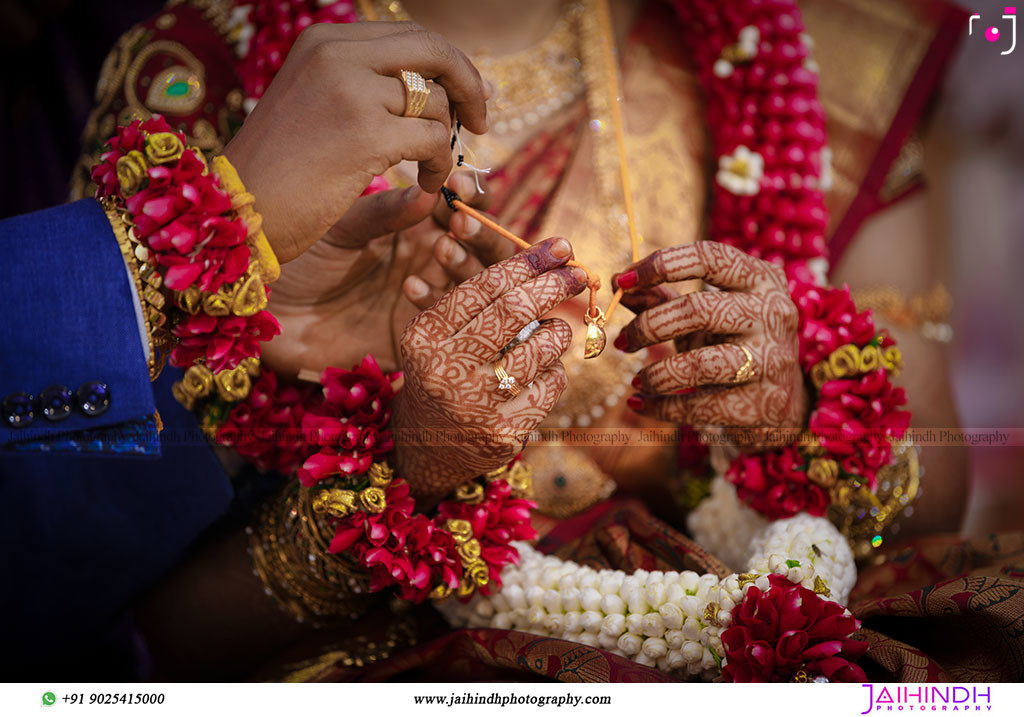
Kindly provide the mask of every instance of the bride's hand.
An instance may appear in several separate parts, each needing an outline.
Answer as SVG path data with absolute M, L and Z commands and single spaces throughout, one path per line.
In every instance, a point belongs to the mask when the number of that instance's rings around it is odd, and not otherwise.
M 451 110 L 472 133 L 483 133 L 487 129 L 484 85 L 469 59 L 437 33 L 428 32 L 411 23 L 359 23 L 342 25 L 316 24 L 303 31 L 271 85 L 224 152 L 256 199 L 256 209 L 262 213 L 266 234 L 280 262 L 291 261 L 316 242 L 340 219 L 373 178 L 405 159 L 419 162 L 418 184 L 427 192 L 437 192 L 451 170 Z M 434 82 L 424 110 L 419 118 L 404 117 L 407 91 L 398 76 L 402 69 L 415 70 Z
M 515 378 L 522 392 L 514 397 L 499 389 L 493 362 L 525 325 L 542 317 L 587 286 L 583 270 L 565 266 L 573 251 L 565 239 L 550 239 L 489 268 L 458 286 L 411 322 L 401 338 L 405 384 L 394 405 L 392 425 L 396 446 L 396 470 L 411 483 L 416 498 L 425 504 L 434 503 L 471 478 L 507 464 L 522 448 L 527 436 L 547 416 L 568 383 L 560 358 L 571 342 L 571 330 L 564 320 L 547 320 L 529 339 L 509 350 L 502 360 L 507 373 Z
M 462 212 L 451 212 L 446 203 L 440 202 L 435 210 L 434 218 L 438 225 L 447 229 L 448 233 L 435 241 L 433 248 L 434 264 L 420 272 L 406 277 L 403 286 L 403 293 L 410 302 L 421 310 L 430 307 L 453 285 L 457 285 L 476 275 L 488 267 L 513 255 L 518 250 L 514 244 L 484 226 L 476 219 Z M 485 180 L 480 179 L 482 192 L 478 191 L 473 176 L 465 171 L 452 175 L 446 184 L 468 205 L 484 212 L 491 203 Z
M 751 449 L 789 441 L 769 438 L 779 428 L 798 430 L 803 425 L 808 401 L 798 360 L 797 310 L 790 296 L 783 269 L 726 245 L 710 242 L 700 242 L 657 251 L 613 277 L 613 284 L 626 290 L 622 303 L 638 313 L 613 342 L 618 349 L 629 352 L 674 339 L 680 353 L 644 367 L 632 382 L 638 392 L 627 401 L 636 412 L 663 420 L 691 425 L 699 429 L 725 428 L 727 435 L 740 445 Z M 700 291 L 677 296 L 661 284 L 698 278 L 723 291 Z M 744 380 L 741 370 L 749 361 L 743 346 L 750 352 L 749 377 Z

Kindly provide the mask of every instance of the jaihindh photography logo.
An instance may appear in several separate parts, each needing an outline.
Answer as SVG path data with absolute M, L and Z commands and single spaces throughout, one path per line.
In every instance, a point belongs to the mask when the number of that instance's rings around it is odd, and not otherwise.
M 946 712 L 989 712 L 992 708 L 991 687 L 939 686 L 925 686 L 913 687 L 863 684 L 867 698 L 867 707 L 861 714 L 868 714 L 881 711 L 890 712 L 915 711 Z

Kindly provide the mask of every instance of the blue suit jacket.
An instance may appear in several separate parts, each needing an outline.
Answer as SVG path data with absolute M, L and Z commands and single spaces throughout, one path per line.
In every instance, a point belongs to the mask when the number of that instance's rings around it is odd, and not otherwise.
M 86 200 L 0 222 L 0 400 L 14 392 L 34 394 L 55 383 L 74 390 L 85 381 L 99 381 L 109 386 L 111 401 L 108 411 L 92 418 L 77 411 L 61 422 L 51 424 L 39 415 L 25 428 L 0 427 L 0 577 L 0 633 L 6 652 L 35 662 L 71 643 L 93 639 L 133 597 L 168 571 L 192 541 L 226 510 L 232 495 L 231 484 L 212 450 L 202 438 L 195 419 L 172 399 L 170 387 L 181 374 L 168 368 L 156 383 L 150 383 L 139 332 L 129 277 L 104 211 L 95 200 Z M 158 434 L 152 419 L 158 410 L 165 429 Z

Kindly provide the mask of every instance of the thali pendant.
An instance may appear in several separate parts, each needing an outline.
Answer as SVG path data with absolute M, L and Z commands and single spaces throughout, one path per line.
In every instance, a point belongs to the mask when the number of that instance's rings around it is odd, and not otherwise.
M 605 317 L 603 312 L 600 308 L 596 307 L 597 316 L 591 316 L 589 309 L 584 317 L 587 328 L 585 343 L 584 359 L 588 359 L 595 358 L 603 352 L 606 344 L 606 335 L 604 330 L 605 322 Z

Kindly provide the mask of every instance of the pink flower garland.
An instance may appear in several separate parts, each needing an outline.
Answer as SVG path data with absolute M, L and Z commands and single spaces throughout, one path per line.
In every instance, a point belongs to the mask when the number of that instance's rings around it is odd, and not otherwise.
M 370 354 L 350 370 L 327 368 L 321 375 L 322 392 L 281 384 L 274 373 L 263 368 L 248 397 L 234 405 L 215 435 L 220 444 L 236 448 L 240 455 L 264 470 L 295 471 L 302 485 L 313 489 L 333 477 L 359 477 L 394 448 L 387 426 L 395 393 L 392 385 L 401 374 L 383 372 Z M 514 497 L 507 481 L 498 479 L 488 483 L 478 504 L 450 500 L 440 504 L 433 518 L 416 512 L 407 481 L 394 477 L 384 490 L 385 506 L 379 514 L 358 509 L 344 518 L 331 518 L 335 533 L 328 552 L 346 553 L 371 574 L 370 589 L 375 592 L 395 586 L 398 597 L 419 603 L 441 584 L 455 590 L 463 579 L 463 566 L 454 537 L 446 527 L 450 520 L 466 520 L 480 547 L 480 558 L 487 567 L 487 584 L 478 588 L 485 594 L 501 587 L 501 569 L 519 559 L 510 542 L 537 537 L 529 521 L 534 502 Z
M 906 402 L 905 390 L 893 386 L 883 368 L 857 377 L 826 381 L 818 392 L 809 420 L 809 428 L 825 452 L 822 458 L 836 460 L 843 476 L 856 478 L 873 490 L 877 472 L 891 461 L 891 441 L 902 438 L 909 426 L 910 412 L 900 409 Z M 801 454 L 795 444 L 753 455 L 741 455 L 731 463 L 725 477 L 736 485 L 739 497 L 755 509 L 772 519 L 785 518 L 802 511 L 815 515 L 824 515 L 830 502 L 828 491 L 809 480 L 806 470 L 808 459 Z M 847 289 L 821 288 L 791 281 L 791 287 L 800 315 L 800 361 L 805 372 L 841 346 L 851 343 L 862 348 L 875 340 L 876 334 L 870 311 L 858 312 Z M 884 334 L 878 342 L 883 348 L 892 345 L 892 339 Z
M 825 167 L 825 113 L 817 96 L 818 76 L 806 65 L 810 58 L 799 8 L 793 0 L 751 0 L 725 4 L 712 0 L 675 0 L 705 95 L 707 115 L 715 157 L 732 156 L 741 146 L 759 154 L 764 166 L 755 193 L 739 195 L 718 181 L 712 182 L 712 206 L 708 238 L 738 247 L 750 254 L 785 267 L 792 296 L 800 312 L 800 362 L 805 372 L 845 343 L 865 346 L 877 338 L 870 312 L 857 312 L 847 289 L 818 288 L 809 261 L 824 262 L 828 217 L 821 185 Z M 891 460 L 891 440 L 902 437 L 909 423 L 904 392 L 892 386 L 883 370 L 856 380 L 830 381 L 822 387 L 810 417 L 810 429 L 846 474 L 856 476 L 872 487 L 877 471 Z M 734 460 L 725 476 L 737 485 L 739 497 L 770 518 L 785 518 L 801 511 L 822 516 L 830 501 L 827 490 L 807 479 L 805 459 L 794 445 L 757 455 L 742 455 Z M 757 37 L 747 48 L 739 48 L 743 35 Z M 884 336 L 881 345 L 889 346 L 892 340 Z
M 849 638 L 860 626 L 860 622 L 837 603 L 823 599 L 813 592 L 778 575 L 768 575 L 770 586 L 764 594 L 755 586 L 749 587 L 742 602 L 733 610 L 731 626 L 720 634 L 727 658 L 722 670 L 723 679 L 728 682 L 771 682 L 788 681 L 802 669 L 810 680 L 819 675 L 831 682 L 864 682 L 868 678 L 855 661 L 866 652 L 869 643 Z
M 303 433 L 310 442 L 321 447 L 319 451 L 307 458 L 298 472 L 298 478 L 304 486 L 311 487 L 331 476 L 340 475 L 347 476 L 366 472 L 375 459 L 382 457 L 393 449 L 393 441 L 387 426 L 390 419 L 390 403 L 394 396 L 392 382 L 400 377 L 400 373 L 385 374 L 372 356 L 368 355 L 350 371 L 336 368 L 326 368 L 321 375 L 324 399 L 323 412 L 307 413 L 302 420 Z
M 240 456 L 261 470 L 274 470 L 286 475 L 295 472 L 306 458 L 319 448 L 306 441 L 301 429 L 303 419 L 307 412 L 319 410 L 324 398 L 311 384 L 296 386 L 280 383 L 275 372 L 263 369 L 247 397 L 234 405 L 217 431 L 216 440 L 221 445 L 234 448 Z
M 708 238 L 741 248 L 749 254 L 784 266 L 790 279 L 805 283 L 815 282 L 807 260 L 825 256 L 828 217 L 820 184 L 826 138 L 824 109 L 817 97 L 818 76 L 804 65 L 810 57 L 800 12 L 794 0 L 748 0 L 726 3 L 715 0 L 674 0 L 688 47 L 692 48 L 693 64 L 705 95 L 705 109 L 715 157 L 729 156 L 742 146 L 759 153 L 765 163 L 757 193 L 747 196 L 737 195 L 715 180 L 711 185 L 712 201 Z M 732 61 L 728 75 L 715 71 L 731 47 L 736 46 L 745 28 L 756 28 L 758 36 L 753 57 Z
M 399 598 L 421 603 L 438 583 L 453 588 L 458 587 L 460 562 L 453 536 L 448 531 L 438 528 L 433 520 L 415 510 L 408 483 L 400 479 L 394 479 L 386 490 L 386 508 L 380 513 L 355 512 L 335 522 L 335 534 L 328 553 L 349 553 L 359 565 L 371 572 L 370 590 L 376 592 L 395 585 Z
M 394 479 L 386 491 L 386 507 L 380 514 L 357 512 L 336 521 L 334 538 L 329 549 L 331 553 L 347 552 L 364 568 L 371 572 L 370 590 L 374 592 L 395 586 L 398 598 L 422 603 L 436 586 L 443 585 L 453 590 L 460 585 L 461 563 L 453 536 L 445 527 L 448 520 L 461 519 L 470 522 L 473 536 L 481 543 L 481 559 L 488 565 L 489 582 L 479 590 L 485 595 L 501 587 L 500 571 L 508 564 L 518 564 L 518 552 L 509 544 L 513 540 L 529 540 L 537 536 L 530 524 L 530 509 L 537 506 L 530 500 L 512 498 L 508 484 L 501 479 L 487 485 L 483 501 L 476 505 L 453 501 L 442 503 L 433 519 L 415 512 L 414 502 L 409 496 L 409 484 L 403 480 Z
M 116 136 L 107 143 L 110 149 L 102 154 L 100 163 L 93 168 L 92 177 L 98 188 L 98 198 L 117 198 L 124 203 L 134 222 L 136 234 L 149 251 L 151 262 L 166 268 L 164 280 L 169 289 L 181 292 L 195 284 L 203 291 L 215 292 L 223 285 L 237 281 L 248 269 L 250 251 L 245 243 L 247 230 L 243 221 L 233 215 L 229 195 L 221 189 L 216 175 L 206 173 L 206 163 L 191 149 L 185 149 L 176 163 L 147 167 L 145 180 L 139 190 L 130 196 L 124 196 L 116 174 L 117 160 L 133 151 L 145 153 L 147 135 L 162 132 L 173 133 L 184 145 L 185 135 L 174 131 L 161 116 L 156 115 L 144 122 L 137 120 L 126 127 L 118 127 Z
M 249 317 L 233 316 L 216 317 L 201 313 L 184 316 L 171 333 L 180 340 L 171 355 L 171 363 L 176 366 L 187 367 L 201 359 L 212 372 L 236 367 L 244 358 L 261 355 L 260 342 L 266 342 L 280 333 L 280 325 L 269 311 L 263 310 Z
M 511 488 L 505 480 L 496 480 L 486 486 L 483 501 L 475 505 L 458 501 L 446 501 L 439 505 L 436 521 L 441 524 L 452 519 L 466 520 L 471 524 L 473 536 L 480 542 L 482 559 L 488 564 L 490 575 L 489 583 L 480 589 L 482 594 L 488 595 L 502 587 L 500 572 L 506 565 L 519 563 L 519 553 L 510 545 L 511 541 L 535 539 L 537 535 L 530 522 L 530 511 L 538 506 L 534 501 L 512 497 Z
M 251 8 L 248 20 L 255 28 L 244 56 L 236 68 L 247 96 L 260 99 L 283 64 L 292 46 L 303 30 L 313 24 L 320 23 L 338 24 L 355 22 L 359 19 L 352 1 L 346 0 L 325 4 L 312 0 L 258 0 L 254 2 L 239 0 L 238 5 Z
M 217 175 L 208 173 L 205 162 L 195 150 L 186 147 L 176 161 L 146 167 L 136 192 L 126 197 L 117 174 L 117 161 L 133 152 L 145 155 L 149 134 L 170 133 L 185 147 L 185 135 L 174 131 L 161 116 L 155 115 L 146 121 L 137 120 L 126 126 L 119 126 L 92 172 L 92 179 L 97 185 L 97 198 L 115 199 L 126 208 L 134 223 L 136 236 L 148 252 L 148 262 L 163 269 L 163 283 L 170 290 L 180 292 L 195 286 L 204 292 L 214 292 L 246 275 L 250 261 L 250 249 L 246 243 L 247 229 L 244 221 L 234 214 L 228 194 L 221 189 Z M 181 341 L 171 354 L 171 364 L 184 368 L 201 359 L 212 372 L 236 368 L 244 358 L 260 356 L 260 343 L 269 340 L 280 333 L 280 326 L 272 314 L 264 310 L 250 316 L 215 317 L 202 313 L 186 314 L 171 333 Z

